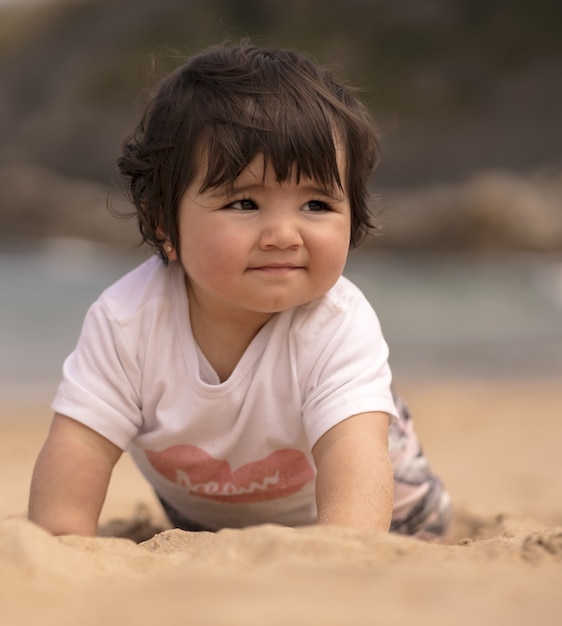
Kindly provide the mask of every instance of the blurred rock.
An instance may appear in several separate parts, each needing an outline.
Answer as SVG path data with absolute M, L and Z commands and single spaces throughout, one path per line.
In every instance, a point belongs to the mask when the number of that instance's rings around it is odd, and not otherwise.
M 477 172 L 460 184 L 437 184 L 405 190 L 387 190 L 380 195 L 383 207 L 379 217 L 382 228 L 381 236 L 376 238 L 376 246 L 381 247 L 420 250 L 510 250 L 540 252 L 562 252 L 562 168 L 550 171 L 545 170 L 524 176 L 501 170 Z
M 476 175 L 460 188 L 458 195 L 459 210 L 464 216 L 472 230 L 475 246 L 482 248 L 512 248 L 536 251 L 562 249 L 562 175 L 556 180 L 535 180 L 518 176 L 508 172 L 484 172 Z
M 117 244 L 134 245 L 138 239 L 134 220 L 115 219 L 108 210 L 109 206 L 121 211 L 128 210 L 120 191 L 91 181 L 70 179 L 46 168 L 34 165 L 12 165 L 0 169 L 0 187 L 3 191 L 0 197 L 0 216 L 3 226 L 0 236 L 0 241 L 11 243 L 15 241 L 51 237 L 74 237 Z

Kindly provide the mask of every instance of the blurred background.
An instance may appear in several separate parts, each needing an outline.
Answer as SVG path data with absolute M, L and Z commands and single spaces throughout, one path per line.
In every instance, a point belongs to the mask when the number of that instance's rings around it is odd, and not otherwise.
M 114 165 L 122 141 L 138 120 L 148 89 L 177 64 L 177 52 L 188 56 L 209 45 L 249 37 L 256 43 L 303 49 L 355 86 L 380 123 L 383 160 L 373 181 L 380 232 L 351 255 L 346 273 L 362 287 L 377 310 L 391 349 L 391 363 L 398 379 L 525 377 L 552 378 L 562 375 L 562 4 L 557 0 L 285 0 L 0 0 L 0 389 L 3 399 L 53 391 L 64 359 L 76 341 L 84 313 L 103 288 L 148 256 L 139 246 L 135 222 L 116 220 L 107 213 L 107 202 L 123 207 Z

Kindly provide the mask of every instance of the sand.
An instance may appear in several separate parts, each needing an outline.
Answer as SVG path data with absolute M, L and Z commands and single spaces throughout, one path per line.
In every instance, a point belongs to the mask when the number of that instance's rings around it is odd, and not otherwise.
M 49 410 L 40 402 L 2 408 L 0 424 L 0 626 L 23 626 L 202 625 L 217 626 L 376 625 L 561 625 L 562 619 L 562 393 L 559 381 L 500 380 L 422 382 L 417 381 L 402 385 L 432 464 L 447 484 L 458 510 L 450 542 L 444 545 L 427 544 L 414 539 L 339 528 L 317 527 L 294 529 L 271 526 L 207 533 L 188 533 L 167 528 L 153 496 L 126 456 L 117 465 L 101 520 L 100 538 L 52 537 L 25 519 L 28 486 L 33 462 L 48 428 Z

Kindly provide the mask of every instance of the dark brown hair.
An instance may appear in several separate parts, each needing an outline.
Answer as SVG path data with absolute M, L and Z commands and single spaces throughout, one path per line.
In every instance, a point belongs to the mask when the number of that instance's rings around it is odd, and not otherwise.
M 286 181 L 296 172 L 297 180 L 302 174 L 327 186 L 337 185 L 348 193 L 351 209 L 351 246 L 356 246 L 374 226 L 368 207 L 368 182 L 378 160 L 377 136 L 373 120 L 364 106 L 327 71 L 297 52 L 281 49 L 265 49 L 246 44 L 235 46 L 215 46 L 193 57 L 169 75 L 159 86 L 134 134 L 127 139 L 117 163 L 120 173 L 127 179 L 129 197 L 135 206 L 139 227 L 144 241 L 156 248 L 165 262 L 162 232 L 175 248 L 179 250 L 178 208 L 183 195 L 198 173 L 203 161 L 202 154 L 206 156 L 207 170 L 201 191 L 211 187 L 231 184 L 259 153 L 263 153 L 266 163 L 271 164 L 279 181 Z M 336 146 L 340 142 L 345 150 L 345 180 L 340 180 L 336 157 Z

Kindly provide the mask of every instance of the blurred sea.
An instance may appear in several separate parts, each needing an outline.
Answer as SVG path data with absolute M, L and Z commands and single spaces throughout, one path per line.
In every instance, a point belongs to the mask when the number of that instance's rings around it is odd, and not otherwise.
M 454 256 L 414 256 L 363 249 L 352 251 L 345 274 L 361 287 L 377 311 L 391 351 L 391 363 L 395 379 L 521 377 L 560 377 L 562 373 L 562 259 L 525 256 L 491 258 Z M 83 241 L 53 239 L 31 248 L 0 249 L 0 397 L 4 406 L 9 399 L 40 397 L 54 393 L 65 356 L 73 349 L 87 308 L 105 287 L 146 258 L 145 251 L 119 252 L 112 248 Z

